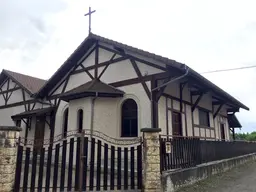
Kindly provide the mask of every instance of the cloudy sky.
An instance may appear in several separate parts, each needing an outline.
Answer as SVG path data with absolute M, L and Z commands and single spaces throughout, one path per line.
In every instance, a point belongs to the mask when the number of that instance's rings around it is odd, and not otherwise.
M 74 50 L 88 34 L 88 17 L 83 16 L 88 10 L 89 5 L 96 10 L 92 18 L 92 32 L 99 35 L 159 54 L 184 63 L 199 72 L 247 66 L 256 65 L 256 14 L 255 10 L 256 2 L 247 0 L 240 1 L 232 0 L 192 0 L 169 0 L 163 1 L 157 0 L 107 0 L 94 1 L 82 0 L 0 0 L 0 69 L 4 68 L 46 79 L 50 77 Z M 251 108 L 249 112 L 243 110 L 237 115 L 244 126 L 243 131 L 251 131 L 256 130 L 256 101 L 255 76 L 256 68 L 235 71 L 205 74 L 206 77 Z

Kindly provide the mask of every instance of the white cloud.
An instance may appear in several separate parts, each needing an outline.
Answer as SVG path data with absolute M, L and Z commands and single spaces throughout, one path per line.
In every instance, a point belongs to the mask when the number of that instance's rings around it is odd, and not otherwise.
M 74 50 L 88 34 L 88 17 L 83 16 L 88 10 L 90 4 L 96 11 L 92 17 L 92 32 L 146 50 L 171 58 L 186 64 L 199 72 L 245 66 L 256 64 L 255 52 L 256 48 L 256 22 L 255 1 L 228 0 L 224 1 L 220 0 L 211 1 L 207 0 L 167 0 L 157 1 L 145 0 L 135 1 L 113 0 L 109 1 L 99 0 L 90 1 L 78 0 L 74 1 L 54 0 L 46 0 L 42 1 L 26 0 L 21 1 L 13 0 L 0 1 L 0 67 L 18 71 L 43 78 L 49 78 Z M 242 111 L 239 115 L 242 123 L 255 123 L 256 107 L 254 86 L 255 76 L 254 78 L 255 69 L 244 70 L 204 75 L 209 79 L 250 107 L 250 112 Z M 248 126 L 246 130 L 252 130 Z

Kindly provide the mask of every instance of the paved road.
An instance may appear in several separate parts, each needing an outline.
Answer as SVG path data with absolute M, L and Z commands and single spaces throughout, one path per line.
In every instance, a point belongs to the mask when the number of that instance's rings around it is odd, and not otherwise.
M 204 181 L 198 183 L 190 187 L 184 188 L 179 190 L 178 192 L 256 192 L 256 162 L 255 162 L 240 166 L 229 171 L 223 174 L 217 175 L 210 178 Z

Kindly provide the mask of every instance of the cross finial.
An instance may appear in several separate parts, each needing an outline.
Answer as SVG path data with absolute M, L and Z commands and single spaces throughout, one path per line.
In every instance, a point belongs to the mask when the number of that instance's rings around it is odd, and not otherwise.
M 97 11 L 95 10 L 91 11 L 91 7 L 89 7 L 89 12 L 84 15 L 84 16 L 88 16 L 89 14 L 89 35 L 91 32 L 91 14 Z

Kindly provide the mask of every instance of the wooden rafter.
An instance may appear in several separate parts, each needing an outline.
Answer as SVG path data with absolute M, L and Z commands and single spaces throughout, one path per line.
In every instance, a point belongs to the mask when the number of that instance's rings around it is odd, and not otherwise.
M 202 91 L 201 93 L 197 98 L 197 99 L 194 104 L 193 103 L 191 110 L 192 108 L 192 113 L 194 111 L 201 99 L 202 98 L 204 93 Z
M 7 88 L 6 97 L 5 95 L 6 99 L 5 103 L 6 102 L 7 105 L 8 99 L 7 100 L 8 96 L 10 85 L 10 78 L 8 78 L 7 84 Z
M 66 79 L 70 77 L 70 75 L 75 74 L 77 74 L 74 72 L 79 71 L 79 73 L 82 72 L 86 71 L 88 72 L 87 74 L 91 77 L 93 76 L 89 73 L 89 69 L 86 69 L 82 64 L 83 61 L 90 56 L 90 55 L 95 49 L 95 45 L 92 50 L 89 51 L 83 59 L 78 62 L 78 64 L 73 67 L 73 70 L 72 67 L 69 73 L 68 72 L 66 78 L 63 78 L 59 84 L 59 85 L 55 87 L 49 96 L 52 96 L 57 89 L 66 81 Z M 80 65 L 83 68 L 79 70 L 76 70 Z
M 104 68 L 100 74 L 98 78 L 99 79 L 100 79 L 110 64 L 111 63 L 108 63 Z M 114 53 L 109 61 L 109 62 L 114 61 L 113 60 L 116 55 L 116 53 Z
M 218 114 L 219 113 L 221 109 L 224 104 L 225 103 L 221 103 L 218 107 L 216 111 L 213 115 L 214 120 Z
M 30 100 L 26 100 L 25 102 L 23 101 L 9 104 L 0 106 L 0 109 L 6 109 L 4 108 L 14 107 L 27 104 L 30 103 L 36 102 L 38 100 L 32 99 Z
M 31 110 L 34 110 L 36 103 L 37 102 L 34 102 L 32 107 Z
M 99 68 L 100 67 L 103 67 L 107 65 L 116 63 L 122 61 L 126 60 L 128 58 L 126 57 L 121 57 L 111 60 L 100 63 L 96 66 Z M 71 74 L 73 75 L 79 73 L 84 72 L 84 70 L 88 70 L 89 72 L 89 70 L 94 69 L 96 68 L 94 64 L 93 66 L 89 66 L 84 68 L 86 69 L 82 69 L 74 70 Z
M 70 75 L 69 75 L 66 80 L 62 90 L 61 94 L 65 92 L 67 86 L 70 78 Z M 60 98 L 57 103 L 57 110 L 60 104 L 60 100 L 61 102 Z
M 25 111 L 27 111 L 27 107 L 25 101 L 26 101 L 25 96 L 25 92 L 23 88 L 22 91 L 22 95 L 25 109 Z
M 11 91 L 15 91 L 20 89 L 21 88 L 17 86 L 17 85 L 16 83 L 16 87 L 8 90 L 2 91 L 1 87 L 0 90 L 1 91 L 0 94 L 4 94 Z
M 17 90 L 15 89 L 17 86 L 17 84 L 15 84 L 14 88 L 9 90 L 11 92 L 7 99 L 7 103 L 8 102 L 14 90 Z
M 146 83 L 143 79 L 142 75 L 138 67 L 136 62 L 134 60 L 130 60 L 130 62 L 131 62 L 134 69 L 138 77 L 139 78 L 142 85 L 149 99 L 151 99 L 151 95 L 150 97 L 151 94 L 149 88 L 148 88 Z
M 85 67 L 81 64 L 79 65 L 83 68 L 81 69 L 84 69 L 84 73 L 85 71 L 87 75 L 92 79 L 94 79 L 94 78 L 89 71 L 85 69 Z
M 213 100 L 212 105 L 219 105 L 223 103 L 223 101 L 214 101 Z
M 5 94 L 2 94 L 4 100 L 5 102 L 5 106 L 7 103 L 6 101 L 7 97 L 6 99 Z M 2 88 L 0 88 L 1 93 L 2 92 Z
M 184 88 L 187 83 L 188 82 L 184 82 L 179 84 L 180 96 L 180 102 L 179 100 L 180 106 L 180 112 L 184 111 L 183 110 L 183 92 Z
M 161 87 L 157 93 L 156 94 L 156 98 L 158 102 L 160 98 L 164 92 L 164 91 L 167 86 L 166 84 L 165 86 Z M 168 77 L 163 80 L 163 84 L 166 83 L 171 80 L 171 77 Z
M 96 43 L 95 54 L 95 63 L 94 78 L 97 79 L 98 77 L 98 71 L 99 57 L 99 49 L 98 42 Z
M 1 90 L 3 86 L 8 80 L 8 76 L 2 83 L 0 86 Z
M 121 51 L 121 52 L 107 47 L 102 45 L 99 45 L 99 47 L 105 50 L 115 53 L 120 54 L 120 55 L 128 57 L 128 59 L 129 59 L 143 63 L 156 68 L 161 70 L 165 71 L 168 70 L 164 67 L 160 66 L 148 61 L 142 59 L 126 53 L 123 52 L 125 51 Z

